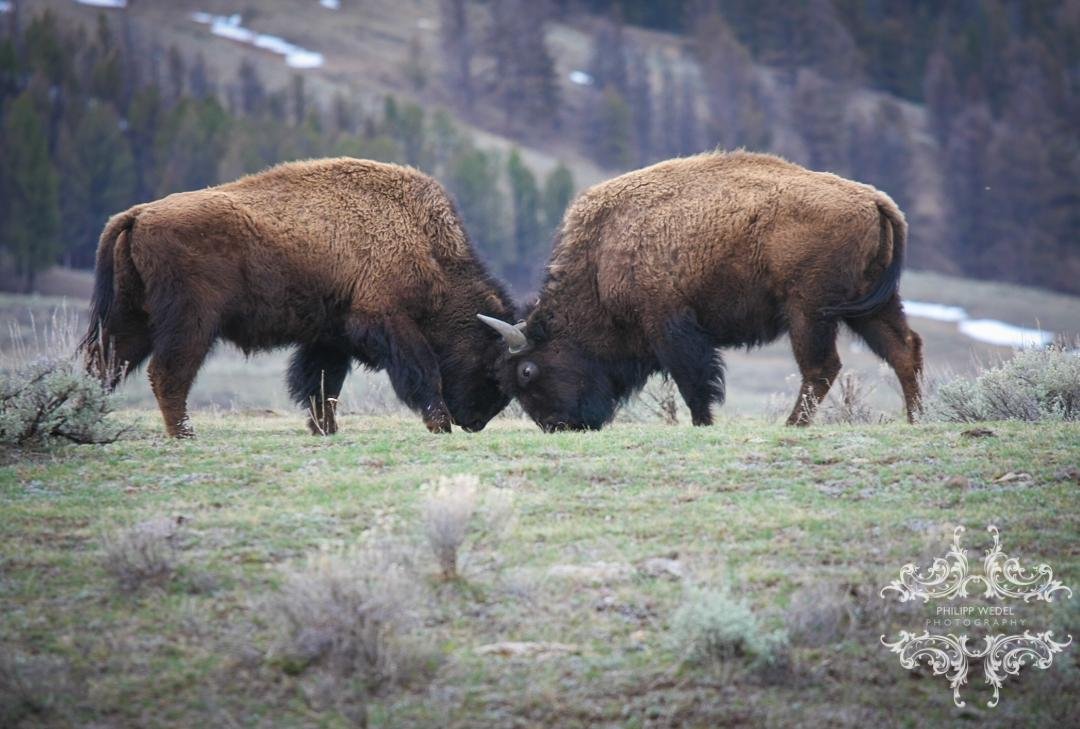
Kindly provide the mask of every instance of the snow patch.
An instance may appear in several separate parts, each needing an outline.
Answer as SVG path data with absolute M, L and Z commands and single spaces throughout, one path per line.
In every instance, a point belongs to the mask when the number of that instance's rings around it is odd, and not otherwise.
M 910 316 L 945 322 L 955 322 L 960 333 L 974 340 L 994 345 L 1016 348 L 1050 345 L 1056 337 L 1053 332 L 1021 327 L 990 319 L 970 319 L 968 314 L 962 307 L 932 303 L 912 301 L 904 301 L 903 307 L 906 314 Z
M 1040 330 L 1014 326 L 997 320 L 979 319 L 961 321 L 958 326 L 960 332 L 975 340 L 996 345 L 1018 348 L 1044 346 L 1053 343 L 1055 337 L 1054 333 Z
M 905 313 L 911 316 L 947 322 L 959 322 L 968 318 L 968 314 L 962 307 L 905 300 L 903 306 Z
M 594 81 L 593 77 L 589 74 L 580 70 L 574 70 L 569 73 L 569 80 L 573 83 L 578 85 L 587 86 L 592 85 Z
M 204 12 L 193 12 L 190 17 L 194 22 L 210 26 L 210 32 L 214 35 L 283 56 L 286 64 L 291 67 L 303 69 L 321 67 L 325 61 L 321 53 L 302 48 L 279 37 L 255 32 L 241 25 L 241 16 L 237 14 L 227 16 L 215 15 Z
M 320 0 L 319 4 L 324 8 L 332 10 L 336 10 L 340 9 L 340 0 Z
M 0 0 L 0 13 L 6 13 L 11 12 L 12 8 L 12 4 L 7 0 Z
M 105 8 L 114 8 L 119 9 L 126 8 L 127 4 L 127 0 L 74 0 L 78 4 L 94 7 Z

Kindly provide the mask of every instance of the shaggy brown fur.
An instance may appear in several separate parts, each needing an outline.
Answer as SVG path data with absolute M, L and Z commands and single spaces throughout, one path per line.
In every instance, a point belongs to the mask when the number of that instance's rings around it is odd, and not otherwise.
M 99 246 L 91 327 L 84 341 L 90 367 L 99 367 L 108 350 L 122 366 L 111 385 L 150 357 L 149 376 L 170 436 L 191 436 L 186 410 L 187 394 L 207 353 L 218 338 L 231 341 L 247 352 L 299 344 L 289 370 L 289 387 L 297 402 L 312 409 L 309 424 L 314 432 L 335 432 L 334 406 L 353 358 L 370 368 L 387 370 L 397 396 L 420 413 L 432 432 L 449 432 L 452 420 L 469 430 L 478 430 L 509 401 L 498 388 L 493 367 L 499 348 L 498 337 L 474 318 L 477 309 L 504 317 L 512 315 L 512 303 L 477 258 L 445 192 L 434 180 L 408 167 L 344 158 L 290 163 L 213 188 L 174 195 L 118 213 L 106 224 Z
M 504 388 L 518 397 L 526 411 L 545 429 L 600 427 L 612 417 L 618 404 L 643 385 L 649 374 L 660 370 L 673 377 L 697 424 L 711 423 L 711 402 L 723 402 L 723 374 L 716 348 L 760 345 L 788 331 L 804 383 L 787 423 L 806 425 L 842 366 L 835 345 L 838 323 L 845 322 L 897 371 L 910 419 L 918 406 L 922 340 L 906 324 L 897 290 L 907 230 L 903 215 L 886 193 L 827 173 L 813 172 L 770 155 L 737 152 L 706 154 L 663 162 L 604 182 L 583 193 L 567 211 L 548 269 L 548 278 L 524 329 L 531 348 L 515 356 L 505 355 L 501 368 Z

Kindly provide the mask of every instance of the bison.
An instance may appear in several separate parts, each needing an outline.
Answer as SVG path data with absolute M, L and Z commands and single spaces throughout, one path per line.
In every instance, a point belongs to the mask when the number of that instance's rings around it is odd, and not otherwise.
M 512 301 L 479 260 L 444 189 L 431 178 L 409 167 L 342 158 L 289 163 L 216 187 L 172 195 L 119 213 L 108 220 L 100 239 L 89 329 L 83 341 L 88 368 L 103 374 L 110 388 L 150 357 L 148 372 L 169 436 L 192 436 L 186 410 L 188 392 L 208 352 L 218 339 L 235 343 L 246 353 L 296 345 L 288 371 L 289 393 L 310 410 L 309 426 L 314 433 L 335 433 L 334 405 L 353 360 L 371 369 L 386 369 L 395 394 L 422 417 L 431 432 L 449 432 L 453 422 L 470 431 L 479 430 L 508 403 L 492 368 L 502 348 L 499 337 L 475 318 L 476 309 L 495 317 L 511 317 Z
M 900 210 L 883 191 L 830 174 L 811 171 L 771 155 L 736 152 L 704 154 L 666 161 L 601 183 L 582 194 L 565 213 L 540 294 L 526 321 L 513 325 L 484 314 L 480 317 L 502 335 L 509 347 L 498 364 L 503 387 L 544 430 L 599 428 L 611 420 L 619 404 L 641 388 L 650 374 L 660 371 L 673 378 L 697 425 L 711 424 L 711 403 L 724 401 L 723 366 L 717 348 L 762 345 L 788 332 L 802 379 L 800 394 L 787 423 L 805 426 L 842 367 L 835 343 L 840 322 L 846 324 L 892 367 L 900 380 L 909 421 L 919 406 L 919 379 L 922 367 L 921 338 L 907 326 L 898 292 L 907 226 Z

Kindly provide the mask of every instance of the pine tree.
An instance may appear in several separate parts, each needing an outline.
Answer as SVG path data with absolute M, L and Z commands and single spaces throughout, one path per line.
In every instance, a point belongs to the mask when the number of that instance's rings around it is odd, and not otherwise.
M 943 142 L 947 137 L 951 120 L 958 112 L 961 99 L 951 60 L 945 52 L 938 49 L 928 60 L 924 78 L 923 93 L 931 120 L 933 133 L 937 139 Z
M 267 102 L 265 88 L 254 65 L 246 57 L 240 65 L 238 73 L 239 87 L 239 103 L 241 112 L 245 115 L 251 116 L 261 113 L 265 110 Z
M 682 155 L 694 154 L 701 151 L 700 130 L 697 92 L 693 79 L 684 76 L 680 89 L 677 132 L 678 153 Z
M 418 92 L 423 90 L 427 84 L 428 72 L 422 40 L 419 34 L 415 33 L 410 37 L 406 60 L 403 67 L 403 72 L 413 91 Z
M 633 135 L 636 152 L 636 163 L 642 167 L 654 158 L 653 126 L 654 115 L 651 83 L 648 65 L 642 53 L 638 51 L 631 58 L 628 101 L 633 119 Z
M 29 92 L 24 92 L 13 101 L 6 115 L 3 140 L 4 152 L 3 188 L 9 213 L 0 224 L 0 235 L 15 263 L 18 272 L 24 279 L 27 292 L 33 292 L 37 273 L 53 264 L 61 249 L 59 232 L 58 179 L 49 157 L 45 122 L 38 113 Z
M 625 96 L 629 88 L 629 76 L 627 60 L 627 51 L 622 23 L 617 17 L 614 21 L 608 20 L 600 20 L 593 36 L 593 48 L 588 68 L 596 87 L 602 90 L 613 88 L 621 95 Z
M 444 61 L 445 79 L 448 90 L 455 97 L 460 97 L 459 107 L 470 112 L 474 99 L 473 81 L 471 66 L 474 53 L 474 43 L 469 22 L 466 0 L 440 0 L 440 40 Z
M 219 179 L 219 164 L 228 148 L 230 119 L 214 96 L 203 100 L 187 99 L 170 111 L 161 127 L 156 141 L 158 158 L 160 162 L 159 196 L 179 191 L 199 189 L 217 183 Z
M 844 120 L 844 110 L 847 104 L 847 92 L 844 87 L 828 80 L 809 70 L 800 70 L 797 74 L 794 93 L 794 103 L 799 112 L 799 129 L 808 153 L 805 163 L 813 169 L 832 172 L 843 175 L 847 173 L 848 153 Z
M 466 228 L 470 233 L 478 248 L 494 265 L 497 274 L 506 276 L 504 265 L 508 258 L 505 246 L 505 202 L 498 183 L 500 166 L 496 156 L 475 148 L 468 148 L 461 151 L 449 164 L 445 181 L 456 202 Z
M 513 249 L 508 251 L 509 257 L 506 267 L 512 283 L 523 288 L 528 284 L 532 274 L 541 264 L 545 257 L 542 248 L 539 215 L 540 196 L 535 176 L 523 162 L 517 149 L 513 149 L 508 159 L 507 170 L 510 186 L 510 196 L 513 215 Z
M 135 178 L 135 190 L 134 197 L 139 200 L 148 200 L 153 197 L 155 190 L 155 181 L 159 172 L 155 144 L 164 111 L 164 107 L 157 87 L 150 86 L 139 90 L 134 96 L 129 110 L 127 133 L 134 162 Z
M 750 54 L 739 42 L 722 17 L 713 11 L 695 19 L 695 53 L 701 65 L 709 111 L 708 142 L 726 149 L 732 149 L 743 146 L 753 149 L 764 146 L 765 136 L 764 114 L 757 98 L 757 84 Z
M 633 121 L 629 106 L 615 88 L 609 86 L 601 95 L 589 129 L 589 145 L 594 159 L 602 166 L 613 169 L 624 169 L 630 166 L 634 159 L 632 140 Z
M 201 52 L 199 53 L 191 70 L 189 78 L 189 83 L 190 95 L 196 99 L 203 99 L 216 93 L 213 82 L 210 77 L 206 67 L 205 59 Z
M 548 11 L 545 0 L 501 0 L 491 6 L 492 19 L 488 47 L 497 70 L 492 87 L 496 104 L 503 112 L 507 125 L 513 128 L 548 129 L 557 126 L 560 98 L 553 57 L 547 48 L 544 34 Z
M 176 103 L 185 95 L 186 80 L 186 71 L 184 59 L 178 48 L 174 45 L 169 47 L 167 58 L 167 84 L 163 91 L 163 97 L 170 106 Z
M 546 232 L 546 237 L 550 238 L 560 225 L 565 211 L 573 197 L 575 188 L 572 172 L 561 161 L 549 174 L 544 182 L 542 209 L 543 226 Z
M 68 260 L 76 266 L 92 267 L 101 228 L 110 215 L 131 205 L 135 185 L 134 163 L 128 143 L 120 129 L 120 119 L 110 106 L 98 103 L 92 105 L 80 119 L 76 130 L 62 141 L 60 151 L 63 180 L 61 187 L 61 204 L 66 230 Z

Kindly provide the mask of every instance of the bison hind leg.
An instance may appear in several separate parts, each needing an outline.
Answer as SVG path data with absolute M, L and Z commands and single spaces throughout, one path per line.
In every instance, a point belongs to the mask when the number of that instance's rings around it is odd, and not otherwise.
M 896 374 L 902 389 L 908 421 L 913 422 L 921 407 L 920 381 L 923 369 L 922 338 L 908 327 L 899 296 L 895 294 L 890 301 L 871 315 L 846 319 L 846 324 L 865 341 L 872 351 L 889 364 Z
M 795 313 L 790 316 L 790 337 L 794 354 L 802 377 L 799 396 L 787 421 L 787 425 L 804 426 L 809 425 L 820 402 L 825 398 L 841 368 L 841 363 L 836 345 L 838 322 L 834 319 Z
M 289 392 L 294 401 L 309 411 L 308 426 L 313 435 L 331 435 L 337 432 L 336 407 L 345 378 L 350 368 L 350 356 L 340 349 L 322 344 L 304 344 L 295 351 L 290 361 L 287 378 Z
M 683 310 L 659 326 L 659 335 L 654 344 L 654 349 L 662 369 L 672 377 L 691 413 L 693 425 L 708 425 L 712 424 L 711 403 L 723 404 L 725 397 L 725 390 L 723 362 L 716 348 L 713 337 L 701 326 L 692 310 Z

